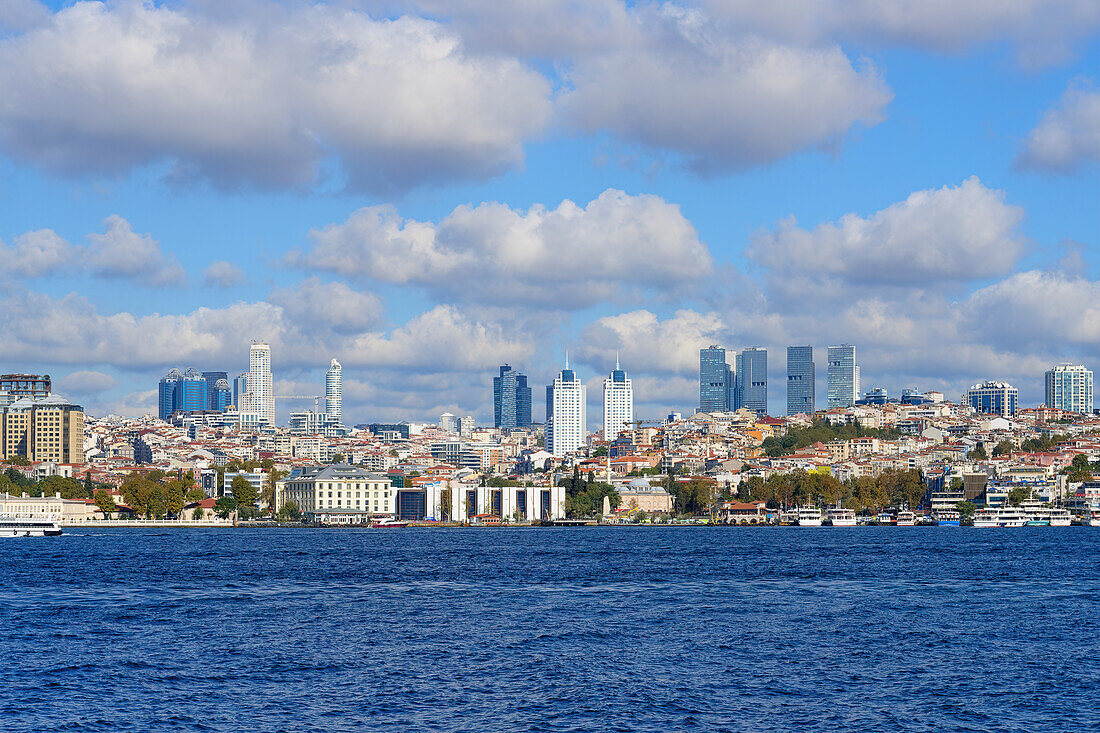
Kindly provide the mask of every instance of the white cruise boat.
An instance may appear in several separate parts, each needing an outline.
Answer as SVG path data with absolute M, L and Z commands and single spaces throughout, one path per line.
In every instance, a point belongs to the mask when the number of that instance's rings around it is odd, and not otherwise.
M 822 526 L 822 514 L 819 508 L 812 506 L 806 506 L 797 508 L 797 526 L 809 526 L 818 527 Z
M 1018 508 L 1012 507 L 1002 508 L 984 508 L 976 511 L 972 525 L 977 528 L 1002 527 L 1021 527 L 1026 526 L 1028 519 L 1027 515 Z
M 915 513 L 906 509 L 898 511 L 896 518 L 896 526 L 915 526 Z
M 55 520 L 47 518 L 27 518 L 4 516 L 0 518 L 0 537 L 58 536 L 62 534 L 61 528 Z
M 827 523 L 835 527 L 839 526 L 850 527 L 856 526 L 857 522 L 855 512 L 845 509 L 829 509 L 827 515 Z

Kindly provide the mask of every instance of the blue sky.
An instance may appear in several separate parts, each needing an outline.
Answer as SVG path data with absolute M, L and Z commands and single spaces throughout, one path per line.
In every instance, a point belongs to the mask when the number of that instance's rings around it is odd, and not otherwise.
M 330 356 L 344 361 L 349 419 L 435 419 L 442 410 L 491 418 L 491 375 L 501 358 L 522 366 L 536 385 L 548 382 L 567 347 L 593 386 L 621 350 L 643 417 L 694 405 L 698 347 L 769 347 L 772 413 L 783 412 L 783 345 L 809 342 L 820 348 L 844 340 L 857 345 L 866 387 L 960 390 L 985 378 L 1005 379 L 1019 385 L 1023 403 L 1039 403 L 1043 366 L 1066 359 L 1100 368 L 1100 96 L 1100 11 L 1068 0 L 966 9 L 900 0 L 838 10 L 828 3 L 795 27 L 787 21 L 800 2 L 777 3 L 772 16 L 741 3 L 634 4 L 542 2 L 530 14 L 479 2 L 207 3 L 38 3 L 17 0 L 0 17 L 0 173 L 0 256 L 23 265 L 0 267 L 8 317 L 1 371 L 49 371 L 61 390 L 96 412 L 148 412 L 157 378 L 170 366 L 243 371 L 249 338 L 272 340 L 278 392 L 318 391 Z M 397 233 L 352 214 L 379 205 L 405 227 Z M 203 281 L 214 261 L 226 263 L 220 285 Z M 241 54 L 218 47 L 225 38 L 250 40 Z M 585 215 L 552 215 L 567 198 Z M 902 27 L 882 8 L 909 9 Z M 412 219 L 421 247 L 409 246 Z

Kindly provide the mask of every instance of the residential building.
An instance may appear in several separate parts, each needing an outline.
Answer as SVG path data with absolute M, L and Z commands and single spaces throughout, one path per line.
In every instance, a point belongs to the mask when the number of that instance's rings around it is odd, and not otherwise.
M 458 417 L 451 413 L 448 412 L 441 415 L 439 421 L 440 430 L 444 432 L 458 435 L 460 432 L 460 422 Z
M 854 405 L 860 394 L 860 369 L 856 362 L 855 346 L 846 344 L 828 347 L 827 356 L 827 374 L 828 408 L 847 407 Z
M 1062 364 L 1053 367 L 1045 373 L 1045 403 L 1047 407 L 1070 412 L 1089 413 L 1093 412 L 1093 372 L 1082 365 Z
M 531 389 L 528 385 L 527 377 L 507 364 L 499 366 L 499 375 L 493 378 L 494 404 L 494 427 L 506 429 L 525 428 L 531 426 Z
M 726 360 L 725 349 L 716 345 L 712 345 L 700 350 L 700 370 L 699 374 L 700 390 L 699 411 L 704 412 L 724 412 L 731 410 L 731 403 L 733 379 L 730 368 Z
M 735 372 L 735 400 L 730 409 L 735 410 L 743 408 L 755 411 L 759 417 L 767 414 L 767 350 L 753 347 L 742 350 L 737 354 Z
M 473 416 L 464 416 L 459 421 L 459 434 L 464 437 L 468 437 L 473 434 L 475 427 L 475 422 Z
M 552 454 L 561 457 L 586 445 L 586 387 L 573 370 L 569 369 L 567 359 L 566 367 L 558 374 L 553 383 L 546 388 L 546 450 Z
M 813 346 L 787 346 L 787 387 L 786 414 L 790 416 L 802 413 L 809 415 L 814 415 L 816 402 L 815 379 L 815 368 L 813 358 Z
M 333 357 L 330 363 L 330 367 L 326 374 L 325 413 L 338 425 L 342 423 L 342 365 Z
M 248 410 L 257 414 L 262 424 L 273 425 L 275 421 L 275 404 L 273 390 L 273 377 L 271 367 L 271 354 L 269 344 L 262 342 L 255 342 L 250 346 L 249 361 L 249 369 L 247 382 L 248 390 Z
M 390 479 L 385 476 L 367 471 L 356 466 L 337 464 L 296 469 L 286 478 L 276 496 L 276 511 L 280 509 L 289 501 L 294 501 L 307 519 L 330 524 L 348 524 L 365 523 L 378 516 L 393 516 L 395 509 L 395 499 Z
M 1018 389 L 1004 382 L 986 381 L 973 385 L 963 396 L 963 402 L 978 412 L 984 414 L 1000 415 L 1006 417 L 1016 416 L 1018 409 Z
M 32 462 L 47 461 L 58 463 L 84 463 L 84 413 L 82 407 L 71 403 L 60 395 L 52 394 L 40 399 L 25 397 L 18 399 L 0 412 L 0 458 L 7 459 L 18 455 L 26 458 Z
M 24 397 L 35 399 L 41 399 L 48 396 L 51 392 L 51 380 L 50 375 L 14 374 L 0 375 L 0 391 L 8 392 L 15 400 Z
M 621 370 L 617 357 L 615 368 L 604 381 L 604 439 L 609 441 L 615 439 L 621 431 L 628 428 L 634 422 L 634 410 L 632 384 L 625 371 Z

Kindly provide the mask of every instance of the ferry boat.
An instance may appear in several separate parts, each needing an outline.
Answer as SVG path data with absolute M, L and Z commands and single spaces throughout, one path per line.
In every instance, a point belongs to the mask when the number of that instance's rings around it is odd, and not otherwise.
M 806 506 L 804 507 L 799 507 L 797 511 L 797 525 L 805 527 L 811 526 L 816 527 L 822 526 L 822 514 L 819 508 L 812 506 Z
M 1061 527 L 1070 526 L 1072 522 L 1072 516 L 1067 509 L 1060 508 L 1039 507 L 1037 508 L 1030 508 L 1024 512 L 1027 519 L 1026 526 L 1052 526 Z
M 1020 509 L 1011 507 L 1004 508 L 985 508 L 978 510 L 975 514 L 973 526 L 977 528 L 1002 527 L 1010 528 L 1026 526 L 1027 517 Z
M 960 526 L 961 520 L 959 513 L 956 511 L 946 510 L 937 512 L 934 517 L 938 526 Z
M 856 526 L 857 522 L 855 513 L 853 511 L 844 509 L 829 509 L 827 516 L 827 522 L 832 526 L 836 527 L 840 526 L 849 527 Z
M 897 513 L 896 520 L 896 526 L 915 526 L 915 516 L 914 512 L 907 510 L 901 510 Z
M 0 517 L 0 537 L 60 536 L 62 531 L 57 521 L 47 518 L 20 518 L 8 516 Z
M 386 517 L 372 522 L 370 526 L 373 528 L 403 528 L 408 526 L 408 522 L 400 521 Z

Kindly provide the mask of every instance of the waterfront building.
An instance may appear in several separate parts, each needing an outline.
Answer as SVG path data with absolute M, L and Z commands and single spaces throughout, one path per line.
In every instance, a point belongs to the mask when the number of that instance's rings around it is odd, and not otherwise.
M 767 350 L 754 347 L 742 350 L 737 354 L 735 370 L 735 399 L 730 409 L 736 410 L 743 408 L 755 411 L 758 416 L 767 415 Z
M 0 390 L 8 393 L 14 399 L 25 397 L 38 400 L 49 396 L 51 392 L 51 375 L 13 374 L 0 375 Z
M 604 403 L 604 439 L 609 441 L 613 440 L 634 421 L 634 410 L 632 384 L 625 371 L 621 370 L 617 357 L 615 368 L 604 381 L 603 389 Z
M 390 478 L 352 465 L 336 464 L 295 469 L 281 484 L 276 493 L 276 512 L 290 500 L 296 503 L 306 519 L 331 524 L 361 524 L 377 517 L 394 516 L 395 500 Z
M 528 385 L 527 377 L 507 364 L 499 366 L 499 375 L 493 378 L 494 406 L 494 426 L 498 428 L 510 429 L 531 427 L 531 389 Z
M 700 367 L 699 376 L 700 390 L 699 411 L 704 412 L 725 412 L 731 410 L 731 400 L 733 388 L 733 381 L 731 371 L 726 359 L 725 348 L 716 345 L 712 345 L 700 350 Z
M 326 406 L 325 414 L 337 424 L 342 423 L 342 365 L 333 357 L 330 363 L 330 367 L 326 374 L 326 381 L 325 402 Z
M 460 422 L 458 417 L 451 413 L 448 412 L 441 415 L 439 421 L 439 426 L 441 431 L 453 434 L 460 434 Z
M 39 399 L 24 397 L 15 401 L 0 412 L 0 458 L 5 460 L 17 456 L 26 457 L 30 462 L 48 461 L 67 464 L 84 463 L 84 412 L 81 406 L 73 404 L 60 395 L 52 394 Z
M 250 367 L 247 380 L 248 390 L 248 410 L 257 414 L 261 423 L 268 425 L 273 425 L 275 421 L 275 404 L 273 390 L 273 377 L 271 367 L 271 354 L 269 344 L 262 342 L 255 342 L 250 346 L 249 361 Z
M 586 387 L 573 370 L 569 369 L 567 359 L 565 368 L 558 374 L 553 383 L 546 388 L 546 450 L 552 454 L 561 457 L 586 445 Z
M 502 487 L 472 486 L 467 484 L 447 486 L 441 483 L 413 489 L 423 493 L 426 509 L 424 515 L 459 522 L 477 521 L 477 517 L 491 516 L 514 521 L 546 521 L 564 519 L 566 494 L 564 486 L 506 486 Z M 405 495 L 408 489 L 400 489 L 399 494 L 399 518 L 411 518 L 405 511 Z M 450 511 L 444 517 L 441 509 L 449 503 Z M 448 502 L 443 499 L 443 494 L 450 494 Z
M 1082 365 L 1062 364 L 1053 367 L 1045 373 L 1045 403 L 1047 407 L 1070 412 L 1089 413 L 1093 412 L 1093 372 Z
M 828 347 L 827 356 L 827 378 L 828 408 L 847 407 L 854 405 L 860 394 L 860 369 L 856 362 L 855 346 L 846 344 Z
M 992 414 L 1007 417 L 1016 416 L 1018 409 L 1018 389 L 1004 382 L 986 381 L 973 385 L 963 396 L 963 402 L 982 414 Z
M 815 377 L 815 368 L 813 358 L 813 346 L 787 346 L 787 377 L 786 414 L 790 416 L 802 413 L 813 416 L 815 409 L 816 402 Z

